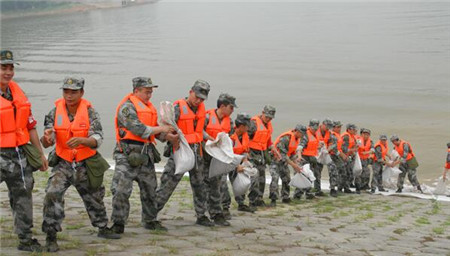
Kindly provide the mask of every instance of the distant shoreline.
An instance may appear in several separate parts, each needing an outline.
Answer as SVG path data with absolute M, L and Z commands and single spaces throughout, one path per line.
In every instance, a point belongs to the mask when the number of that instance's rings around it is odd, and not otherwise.
M 100 9 L 107 9 L 129 7 L 127 6 L 122 6 L 120 1 L 117 1 L 117 3 L 111 3 L 107 2 L 99 3 L 92 3 L 88 4 L 82 3 L 69 3 L 65 6 L 58 8 L 48 10 L 48 9 L 37 10 L 24 12 L 20 12 L 2 13 L 1 20 L 6 20 L 27 17 L 42 16 L 60 14 L 74 13 L 79 12 L 83 12 Z M 137 0 L 137 1 L 130 5 L 129 6 L 141 5 L 155 3 L 159 0 L 140 0 L 142 1 Z

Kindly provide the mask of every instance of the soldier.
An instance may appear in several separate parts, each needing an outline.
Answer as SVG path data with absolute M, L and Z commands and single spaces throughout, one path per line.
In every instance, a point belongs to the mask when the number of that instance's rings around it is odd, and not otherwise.
M 322 145 L 326 147 L 328 151 L 328 148 L 330 144 L 330 138 L 331 134 L 330 129 L 333 128 L 333 123 L 329 118 L 325 118 L 319 128 L 316 132 L 316 137 Z M 317 163 L 317 168 L 316 173 L 315 175 L 316 179 L 314 182 L 317 196 L 324 196 L 324 194 L 321 189 L 321 173 L 323 168 L 323 164 L 319 163 Z M 328 165 L 327 167 L 330 173 L 330 168 Z
M 8 50 L 1 50 L 1 62 L 0 83 L 1 87 L 0 108 L 0 133 L 1 137 L 0 144 L 0 160 L 1 164 L 0 183 L 4 181 L 7 185 L 10 204 L 14 218 L 14 229 L 18 236 L 19 240 L 18 250 L 40 252 L 42 249 L 38 241 L 32 237 L 33 217 L 32 194 L 34 183 L 32 172 L 36 171 L 27 163 L 24 150 L 24 146 L 30 142 L 39 150 L 43 164 L 39 170 L 44 171 L 48 169 L 48 163 L 43 153 L 36 128 L 36 122 L 31 112 L 31 105 L 26 96 L 17 83 L 13 81 L 15 64 L 19 64 L 13 58 L 13 53 Z
M 450 167 L 450 142 L 448 143 L 447 144 L 447 154 L 446 163 L 444 167 L 443 178 L 444 181 L 446 181 L 446 173 L 449 171 Z
M 174 103 L 175 121 L 187 140 L 195 155 L 196 159 L 196 163 L 193 169 L 189 171 L 190 182 L 193 192 L 194 206 L 197 218 L 196 224 L 206 226 L 215 226 L 205 214 L 206 208 L 206 198 L 204 184 L 202 150 L 201 143 L 204 137 L 204 125 L 206 112 L 204 102 L 207 98 L 210 90 L 210 85 L 205 81 L 201 80 L 197 80 L 191 89 L 187 98 L 178 100 Z M 178 143 L 168 143 L 165 150 L 165 156 L 169 157 L 161 178 L 161 184 L 157 191 L 156 199 L 158 212 L 164 207 L 179 182 L 182 178 L 184 174 L 175 174 L 176 167 L 174 162 L 173 153 L 178 147 Z
M 302 149 L 302 161 L 307 164 L 310 164 L 310 167 L 316 177 L 316 181 L 314 181 L 314 186 L 316 190 L 321 192 L 320 187 L 320 181 L 317 181 L 317 177 L 320 176 L 319 169 L 321 167 L 317 161 L 318 151 L 323 145 L 316 136 L 316 133 L 319 127 L 320 122 L 316 119 L 310 119 L 309 126 L 305 134 L 301 140 L 300 145 Z M 307 199 L 314 199 L 314 194 L 310 193 L 310 189 L 301 189 L 297 188 L 294 193 L 294 199 L 300 199 L 303 193 L 305 193 Z M 317 195 L 323 196 L 323 192 Z
M 55 252 L 59 250 L 57 242 L 57 232 L 62 231 L 61 224 L 64 218 L 64 195 L 70 185 L 74 185 L 84 203 L 93 226 L 99 228 L 98 237 L 110 239 L 117 239 L 121 237 L 107 227 L 108 220 L 103 200 L 105 192 L 103 184 L 97 188 L 90 187 L 87 172 L 86 161 L 97 154 L 97 148 L 102 144 L 103 134 L 99 114 L 95 111 L 90 102 L 82 98 L 84 94 L 84 79 L 69 77 L 64 79 L 63 86 L 63 97 L 55 102 L 55 107 L 45 117 L 45 125 L 44 136 L 40 138 L 45 149 L 57 143 L 55 149 L 58 162 L 54 167 L 48 181 L 44 203 L 42 231 L 47 234 L 46 243 L 46 251 Z
M 230 117 L 234 110 L 237 106 L 235 102 L 236 98 L 228 94 L 221 93 L 217 101 L 217 108 L 208 110 L 206 113 L 204 139 L 212 141 L 216 139 L 218 133 L 223 132 L 229 134 L 233 134 L 233 123 Z M 209 178 L 209 170 L 212 158 L 209 154 L 205 152 L 204 157 L 204 178 L 207 200 L 208 209 L 211 217 L 216 225 L 226 226 L 230 226 L 230 224 L 225 218 L 224 212 L 221 205 L 221 194 L 220 192 L 222 184 L 222 176 L 225 178 L 225 184 L 226 182 L 226 175 L 222 175 Z M 227 219 L 230 215 L 228 210 L 227 215 Z
M 353 172 L 352 168 L 354 163 L 355 152 L 358 150 L 358 146 L 355 135 L 356 135 L 357 129 L 356 125 L 351 123 L 346 125 L 346 132 L 341 135 L 339 143 L 343 154 L 342 155 L 345 164 L 345 168 L 340 176 L 340 185 L 337 187 L 340 192 L 343 188 L 345 193 L 354 193 L 350 189 L 350 185 L 353 181 Z
M 293 168 L 295 172 L 301 172 L 302 169 L 298 163 L 298 147 L 300 140 L 307 131 L 306 127 L 298 123 L 294 129 L 283 133 L 275 139 L 274 147 L 279 153 L 278 155 L 274 155 L 274 159 L 270 167 L 270 171 L 272 178 L 270 185 L 270 193 L 269 197 L 271 200 L 270 207 L 276 207 L 276 200 L 279 198 L 278 181 L 281 177 L 282 185 L 281 194 L 283 203 L 291 203 L 290 194 L 290 171 L 288 165 L 289 165 Z
M 385 165 L 390 166 L 390 165 L 387 161 L 387 159 L 391 157 L 390 156 L 388 152 L 389 150 L 387 142 L 387 136 L 385 135 L 381 135 L 378 142 L 377 142 L 374 147 L 374 151 L 373 172 L 373 176 L 371 186 L 371 193 L 375 193 L 376 186 L 380 192 L 384 192 L 388 191 L 383 188 L 382 174 Z
M 340 175 L 345 171 L 345 165 L 343 159 L 342 160 L 343 155 L 339 141 L 340 139 L 340 133 L 342 125 L 340 121 L 333 121 L 333 129 L 330 136 L 329 142 L 328 151 L 332 160 L 328 167 L 329 168 L 330 188 L 330 195 L 337 198 L 337 191 L 336 189 L 339 185 L 339 179 Z
M 371 131 L 365 128 L 361 128 L 360 131 L 360 138 L 359 136 L 360 142 L 358 152 L 361 162 L 362 166 L 362 170 L 361 174 L 355 177 L 356 193 L 358 194 L 362 193 L 359 191 L 369 188 L 370 174 L 370 170 L 369 166 L 373 160 L 372 155 L 374 151 L 373 141 L 370 138 Z
M 422 193 L 423 193 L 419 182 L 417 176 L 416 172 L 417 172 L 416 168 L 418 165 L 415 159 L 415 155 L 411 146 L 410 143 L 399 139 L 400 138 L 396 135 L 391 136 L 391 141 L 394 145 L 395 150 L 400 154 L 400 158 L 394 165 L 400 163 L 399 169 L 402 171 L 398 177 L 397 185 L 397 189 L 396 193 L 400 193 L 402 192 L 405 176 L 408 175 L 408 178 L 411 184 L 415 187 Z
M 274 106 L 266 105 L 261 114 L 252 117 L 248 133 L 250 139 L 249 146 L 250 149 L 249 154 L 249 161 L 258 169 L 258 174 L 252 182 L 249 195 L 250 207 L 262 206 L 266 206 L 263 198 L 265 187 L 265 174 L 266 164 L 269 164 L 270 160 L 268 152 L 268 149 L 273 149 L 271 136 L 273 131 L 271 120 L 275 117 L 276 110 Z
M 159 126 L 157 120 L 157 113 L 156 109 L 150 101 L 153 91 L 158 85 L 153 84 L 151 78 L 145 77 L 137 77 L 132 80 L 133 86 L 133 92 L 124 97 L 117 107 L 115 120 L 116 130 L 116 139 L 117 143 L 114 152 L 114 158 L 116 162 L 114 175 L 111 186 L 111 191 L 113 196 L 112 203 L 113 209 L 111 219 L 114 224 L 112 228 L 115 233 L 122 234 L 129 215 L 130 206 L 129 200 L 133 187 L 133 181 L 137 182 L 140 188 L 140 195 L 142 210 L 142 224 L 144 228 L 154 230 L 167 230 L 156 219 L 157 214 L 156 201 L 155 202 L 157 182 L 155 170 L 155 160 L 158 160 L 156 149 L 154 145 L 156 138 L 163 142 L 167 140 L 174 142 L 179 136 L 172 134 L 175 130 L 172 126 L 168 125 Z
M 250 116 L 245 113 L 239 113 L 235 121 L 234 133 L 230 137 L 233 142 L 233 150 L 235 154 L 241 155 L 245 156 L 243 161 L 247 161 L 247 158 L 249 150 L 249 137 L 247 132 L 250 124 Z M 231 198 L 226 181 L 224 178 L 221 188 L 222 200 L 222 205 L 225 219 L 231 219 L 231 215 L 229 210 L 231 203 Z M 253 213 L 255 209 L 244 204 L 245 198 L 244 196 L 236 196 L 235 199 L 238 204 L 238 211 L 250 212 Z M 236 179 L 237 173 L 245 171 L 242 165 L 239 165 L 235 170 L 229 173 L 229 178 L 232 183 Z

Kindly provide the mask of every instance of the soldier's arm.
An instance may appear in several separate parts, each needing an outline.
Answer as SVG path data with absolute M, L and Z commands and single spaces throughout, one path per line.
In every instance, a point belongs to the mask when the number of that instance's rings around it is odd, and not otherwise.
M 55 107 L 45 116 L 44 121 L 44 133 L 40 140 L 44 148 L 47 148 L 54 145 L 55 141 L 54 122 L 54 120 L 56 112 L 56 107 Z
M 348 153 L 349 149 L 349 136 L 344 136 L 343 139 L 342 147 L 341 148 L 343 153 L 346 154 Z
M 333 135 L 331 135 L 330 138 L 330 142 L 327 150 L 330 152 L 337 152 L 337 138 Z
M 306 147 L 308 143 L 308 137 L 305 135 L 304 135 L 301 140 L 299 144 L 300 149 L 301 147 L 301 152 L 303 152 L 303 151 Z
M 404 143 L 403 146 L 403 156 L 401 156 L 402 158 L 402 160 L 406 161 L 407 155 L 409 154 L 410 150 L 410 148 L 407 143 Z
M 120 108 L 117 116 L 119 131 L 122 126 L 131 132 L 131 133 L 144 139 L 148 139 L 153 133 L 153 128 L 142 123 L 138 118 L 137 113 L 135 108 L 130 101 L 126 101 Z M 121 130 L 119 133 L 121 137 L 125 136 L 121 134 Z
M 208 114 L 206 114 L 204 126 L 203 133 L 203 139 L 206 140 L 214 140 L 214 139 L 211 135 L 206 132 L 206 129 L 209 122 L 210 115 Z
M 375 152 L 374 152 L 377 159 L 377 162 L 382 163 L 384 163 L 384 160 L 382 158 L 382 151 L 381 146 L 377 146 L 376 148 L 375 146 Z
M 231 137 L 232 133 L 233 135 L 235 131 L 234 130 L 234 123 L 232 119 L 231 118 L 230 116 L 230 128 L 231 128 L 229 133 L 228 133 Z
M 90 128 L 88 132 L 88 137 L 96 141 L 91 141 L 91 142 L 89 146 L 94 149 L 99 148 L 103 141 L 103 134 L 102 127 L 100 119 L 100 114 L 99 116 L 98 112 L 92 107 L 88 109 L 88 113 L 90 122 Z
M 288 157 L 287 156 L 289 145 L 290 140 L 290 136 L 283 136 L 280 140 L 276 147 L 281 156 L 281 160 L 286 161 Z
M 252 120 L 251 119 L 250 124 L 248 130 L 249 139 L 253 139 L 255 133 L 257 129 L 256 125 L 256 121 Z

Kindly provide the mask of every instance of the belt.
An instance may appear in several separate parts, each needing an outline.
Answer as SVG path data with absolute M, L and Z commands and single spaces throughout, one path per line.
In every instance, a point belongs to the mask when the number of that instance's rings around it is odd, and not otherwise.
M 143 142 L 126 139 L 122 139 L 124 140 L 120 140 L 120 142 L 128 144 L 137 145 L 141 145 L 142 147 L 145 143 Z

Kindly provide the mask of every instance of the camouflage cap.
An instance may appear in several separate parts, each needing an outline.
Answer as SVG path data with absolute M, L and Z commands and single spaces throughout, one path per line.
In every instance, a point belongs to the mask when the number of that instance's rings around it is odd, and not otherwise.
M 341 127 L 342 125 L 342 123 L 338 120 L 333 122 L 333 127 Z
M 361 128 L 360 130 L 360 134 L 364 133 L 368 133 L 370 135 L 371 134 L 371 130 L 366 128 Z
M 235 120 L 235 124 L 238 125 L 245 125 L 249 126 L 250 124 L 250 122 L 251 118 L 249 114 L 245 113 L 239 113 L 236 118 Z
M 332 128 L 333 126 L 333 121 L 331 119 L 327 118 L 326 118 L 322 121 L 322 124 L 326 125 L 327 128 Z
M 149 88 L 158 87 L 158 85 L 153 84 L 151 78 L 147 77 L 136 77 L 132 79 L 133 87 L 133 89 L 144 87 L 142 88 Z
M 380 135 L 379 139 L 382 140 L 387 140 L 388 139 L 386 135 Z
M 210 90 L 210 86 L 208 82 L 198 79 L 194 84 L 191 89 L 194 91 L 196 96 L 202 99 L 206 100 L 208 97 L 209 92 Z
M 2 50 L 0 56 L 1 54 L 1 65 L 14 64 L 20 64 L 15 61 L 14 60 L 12 51 L 6 50 Z
M 390 139 L 391 141 L 395 141 L 399 140 L 399 137 L 396 135 L 392 135 Z
M 318 127 L 320 123 L 321 122 L 317 119 L 312 119 L 309 121 L 309 125 L 310 127 L 314 127 L 318 128 Z
M 265 105 L 263 111 L 263 112 L 265 115 L 265 116 L 273 119 L 275 117 L 276 109 L 276 108 L 270 105 Z
M 230 104 L 237 108 L 238 107 L 235 102 L 236 100 L 236 98 L 235 97 L 230 95 L 226 93 L 221 93 L 219 96 L 218 101 L 218 105 L 220 101 L 221 102 L 227 104 L 227 105 Z
M 295 130 L 302 132 L 304 134 L 305 134 L 307 130 L 306 126 L 305 126 L 301 124 L 297 124 L 295 127 Z
M 448 144 L 447 142 L 447 147 L 450 148 L 450 141 Z
M 352 123 L 350 123 L 346 125 L 346 128 L 347 130 L 352 129 L 356 130 L 357 128 L 358 127 L 354 124 Z
M 59 89 L 63 89 L 78 90 L 83 89 L 84 87 L 85 80 L 83 78 L 67 77 L 63 79 L 63 86 Z

